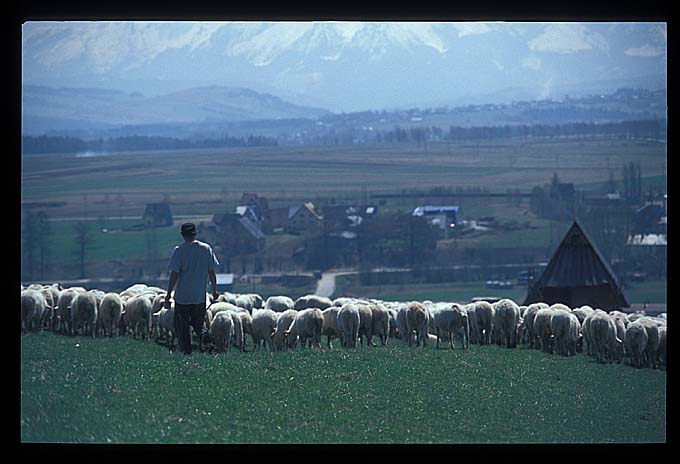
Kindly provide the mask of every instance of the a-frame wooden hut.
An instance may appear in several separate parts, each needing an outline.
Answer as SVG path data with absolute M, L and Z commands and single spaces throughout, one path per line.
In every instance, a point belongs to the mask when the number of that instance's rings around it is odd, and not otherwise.
M 586 305 L 605 310 L 610 310 L 630 306 L 624 294 L 619 280 L 604 257 L 579 223 L 576 220 L 568 231 L 543 272 L 540 276 L 530 287 L 524 305 L 542 301 L 549 304 L 562 303 L 572 308 Z

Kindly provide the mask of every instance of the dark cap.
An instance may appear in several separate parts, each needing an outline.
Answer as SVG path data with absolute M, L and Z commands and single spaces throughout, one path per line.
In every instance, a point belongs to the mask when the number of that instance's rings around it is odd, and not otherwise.
M 184 236 L 192 236 L 197 234 L 197 232 L 195 224 L 191 223 L 183 223 L 181 227 L 181 234 Z

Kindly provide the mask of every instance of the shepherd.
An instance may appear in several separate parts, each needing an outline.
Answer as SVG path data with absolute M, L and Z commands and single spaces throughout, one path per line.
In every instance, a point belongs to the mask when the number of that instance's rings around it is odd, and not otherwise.
M 170 274 L 165 307 L 171 308 L 171 292 L 175 289 L 174 300 L 175 304 L 174 315 L 174 323 L 180 351 L 185 354 L 190 355 L 192 351 L 190 328 L 191 326 L 201 341 L 207 329 L 204 325 L 206 306 L 206 279 L 210 280 L 213 298 L 218 297 L 215 269 L 219 263 L 210 245 L 195 239 L 198 232 L 194 223 L 184 223 L 181 227 L 181 234 L 185 242 L 174 248 L 168 264 Z

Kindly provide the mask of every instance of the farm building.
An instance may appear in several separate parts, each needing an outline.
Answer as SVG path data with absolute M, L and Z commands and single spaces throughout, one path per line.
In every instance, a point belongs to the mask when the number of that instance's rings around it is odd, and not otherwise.
M 413 210 L 412 215 L 424 217 L 430 225 L 437 227 L 442 234 L 446 237 L 448 237 L 450 231 L 462 221 L 462 212 L 459 206 L 419 206 Z
M 150 203 L 146 205 L 146 208 L 142 218 L 145 224 L 160 227 L 169 226 L 173 226 L 173 219 L 168 202 L 161 202 L 159 203 Z
M 571 307 L 576 307 L 588 304 L 592 307 L 608 310 L 630 306 L 623 292 L 620 282 L 607 262 L 580 224 L 576 220 L 564 237 L 545 269 L 540 276 L 530 287 L 524 305 L 542 301 L 549 304 L 564 303 Z
M 308 202 L 298 206 L 289 208 L 288 216 L 288 220 L 286 228 L 289 232 L 296 233 L 303 233 L 320 230 L 323 225 L 323 217 L 316 211 L 313 203 Z
M 265 237 L 258 224 L 254 223 L 246 216 L 242 216 L 238 214 L 216 214 L 211 221 L 199 224 L 199 235 L 204 234 L 210 240 L 211 238 L 214 244 L 228 256 L 232 256 L 257 252 L 264 248 L 265 244 Z

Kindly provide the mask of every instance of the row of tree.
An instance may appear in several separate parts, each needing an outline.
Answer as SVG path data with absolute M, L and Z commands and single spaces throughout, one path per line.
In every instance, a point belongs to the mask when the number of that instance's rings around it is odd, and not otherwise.
M 276 146 L 278 142 L 274 138 L 253 135 L 239 138 L 226 136 L 216 139 L 183 139 L 155 136 L 129 136 L 103 139 L 85 140 L 79 138 L 66 136 L 22 136 L 22 153 L 26 154 L 49 153 L 75 153 L 156 150 L 189 149 L 232 147 L 267 146 Z

